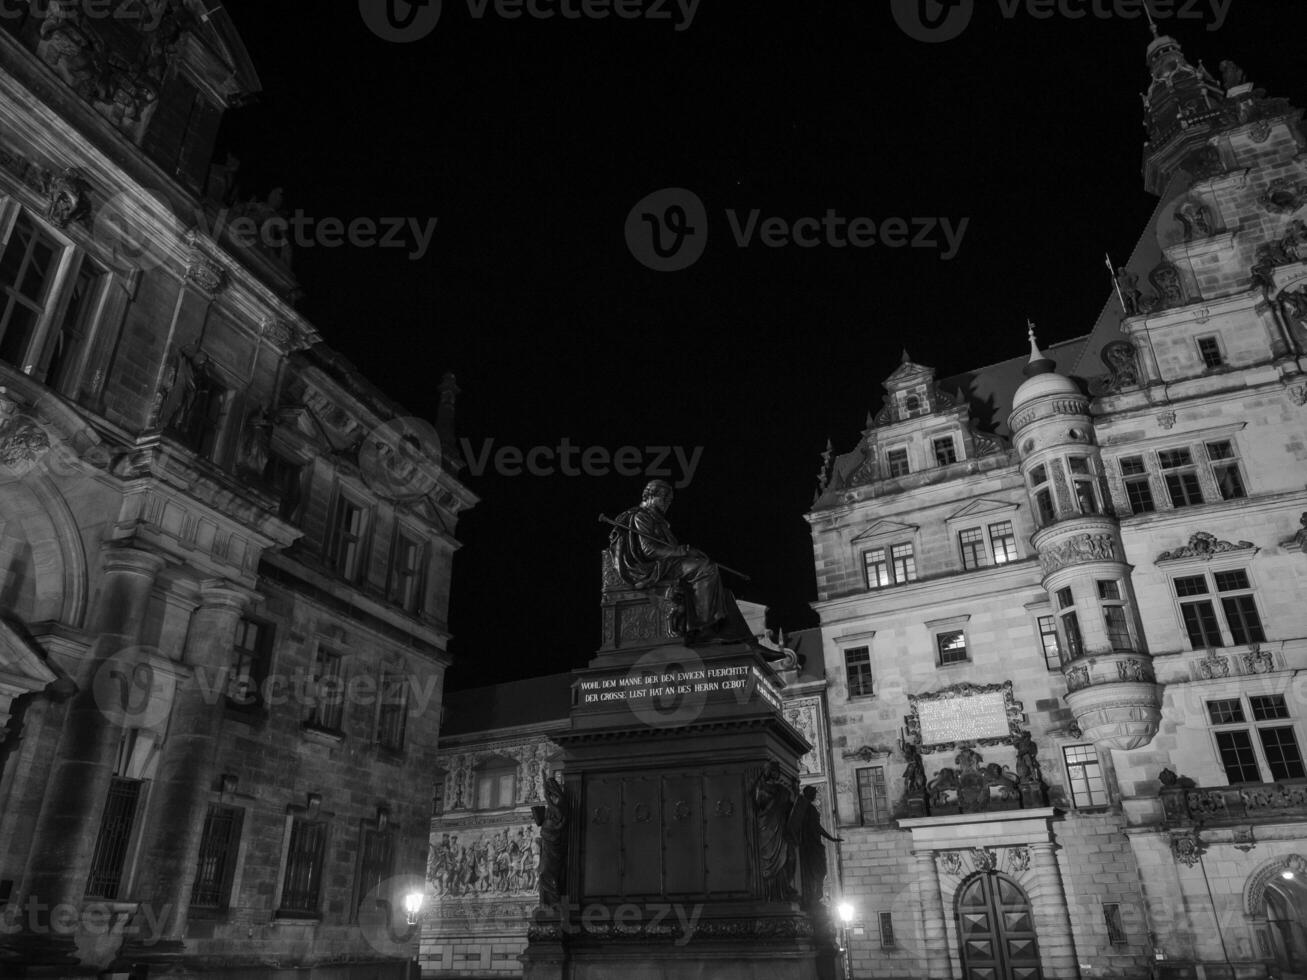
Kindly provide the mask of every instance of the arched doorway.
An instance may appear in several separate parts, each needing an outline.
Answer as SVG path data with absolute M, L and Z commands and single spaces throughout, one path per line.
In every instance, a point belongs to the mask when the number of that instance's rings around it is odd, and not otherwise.
M 1307 886 L 1294 871 L 1286 870 L 1268 879 L 1265 893 L 1267 918 L 1273 956 L 1278 966 L 1281 980 L 1307 980 Z
M 986 872 L 972 877 L 959 888 L 955 902 L 963 980 L 1042 980 L 1039 952 L 1029 900 L 1017 883 L 1003 874 Z

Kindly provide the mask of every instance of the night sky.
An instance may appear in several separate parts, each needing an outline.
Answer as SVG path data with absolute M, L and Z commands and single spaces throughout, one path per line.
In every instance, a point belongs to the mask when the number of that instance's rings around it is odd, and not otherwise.
M 386 42 L 366 27 L 357 0 L 312 4 L 228 0 L 266 90 L 258 102 L 228 115 L 219 145 L 241 158 L 244 198 L 284 186 L 286 207 L 316 218 L 439 218 L 430 251 L 414 261 L 411 248 L 300 248 L 294 266 L 308 294 L 302 308 L 327 340 L 412 413 L 434 418 L 442 372 L 458 374 L 458 429 L 476 454 L 505 447 L 639 447 L 643 466 L 657 461 L 646 447 L 677 446 L 700 461 L 669 515 L 680 538 L 754 577 L 737 595 L 770 606 L 770 626 L 815 626 L 815 586 L 806 512 L 827 437 L 841 453 L 853 448 L 904 348 L 943 377 L 1022 353 L 1028 315 L 1048 344 L 1087 333 L 1111 290 L 1102 255 L 1126 260 L 1156 202 L 1143 191 L 1140 173 L 1147 26 L 1142 19 L 1003 16 L 1015 0 L 978 0 L 970 27 L 948 43 L 921 44 L 898 27 L 886 0 L 764 4 L 703 0 L 685 31 L 673 20 L 503 19 L 493 9 L 477 20 L 465 0 L 445 0 L 438 26 L 415 44 Z M 638 502 L 645 476 L 504 476 L 490 467 L 464 479 L 482 501 L 460 521 L 454 572 L 450 687 L 464 687 L 582 667 L 598 645 L 600 511 L 613 515 Z M 1194 61 L 1236 60 L 1268 93 L 1307 106 L 1301 56 L 1307 13 L 1303 0 L 1233 0 L 1218 31 L 1212 0 L 1195 0 L 1192 19 L 1162 21 Z M 755 208 L 760 219 L 837 216 L 967 221 L 956 257 L 944 261 L 941 248 L 737 247 L 726 211 L 745 221 Z M 640 199 L 666 186 L 691 189 L 707 207 L 708 242 L 703 256 L 684 272 L 655 272 L 636 262 L 623 237 L 628 214 Z

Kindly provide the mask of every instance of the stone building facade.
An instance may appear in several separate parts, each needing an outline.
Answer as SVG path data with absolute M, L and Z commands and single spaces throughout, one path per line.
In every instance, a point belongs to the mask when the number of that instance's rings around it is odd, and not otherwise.
M 0 972 L 7 976 L 259 976 L 402 977 L 417 948 L 400 902 L 424 870 L 448 633 L 446 622 L 456 520 L 476 499 L 457 479 L 455 463 L 427 451 L 438 436 L 361 377 L 294 308 L 298 290 L 279 229 L 279 201 L 235 202 L 232 165 L 209 166 L 221 114 L 257 94 L 260 82 L 221 4 L 154 0 L 143 3 L 19 5 L 0 21 L 0 598 Z M 451 445 L 454 379 L 445 378 L 437 424 Z
M 830 708 L 837 821 L 843 838 L 841 896 L 855 910 L 846 938 L 855 977 L 1286 977 L 1307 974 L 1307 770 L 1304 766 L 1307 560 L 1307 293 L 1307 180 L 1301 112 L 1255 88 L 1228 62 L 1221 81 L 1189 63 L 1175 40 L 1156 36 L 1147 53 L 1145 184 L 1161 201 L 1102 316 L 1084 338 L 946 380 L 905 356 L 855 450 L 830 461 L 811 514 Z

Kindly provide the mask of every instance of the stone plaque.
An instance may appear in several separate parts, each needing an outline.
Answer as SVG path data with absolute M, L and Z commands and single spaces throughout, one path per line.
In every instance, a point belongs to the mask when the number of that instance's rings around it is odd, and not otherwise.
M 1007 738 L 1009 734 L 1008 716 L 1004 694 L 997 691 L 970 696 L 923 702 L 918 705 L 919 722 L 922 742 L 932 744 L 982 740 L 993 738 Z
M 1014 699 L 1011 681 L 981 686 L 964 683 L 939 691 L 909 696 L 911 713 L 905 717 L 908 740 L 918 745 L 923 752 L 948 751 L 963 743 L 975 745 L 992 745 L 1010 743 L 1020 734 L 1023 721 L 1022 704 Z

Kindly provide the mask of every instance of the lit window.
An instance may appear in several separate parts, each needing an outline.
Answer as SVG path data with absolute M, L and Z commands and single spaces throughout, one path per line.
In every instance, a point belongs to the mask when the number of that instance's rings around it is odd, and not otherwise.
M 1217 338 L 1213 336 L 1197 338 L 1197 344 L 1200 356 L 1207 370 L 1221 367 L 1226 363 Z
M 891 449 L 887 454 L 887 461 L 890 478 L 908 475 L 910 471 L 907 448 Z
M 1011 521 L 989 525 L 989 536 L 995 564 L 1004 564 L 1017 560 L 1018 557 L 1014 527 Z
M 864 555 L 864 565 L 868 588 L 873 589 L 885 588 L 893 584 L 890 574 L 886 548 L 877 548 L 867 551 Z
M 891 568 L 896 583 L 905 583 L 915 581 L 917 577 L 915 561 L 912 545 L 907 544 L 892 545 L 890 550 Z
M 1268 774 L 1271 782 L 1307 778 L 1307 774 L 1294 727 L 1290 724 L 1276 724 L 1290 719 L 1286 698 L 1281 694 L 1211 700 L 1207 702 L 1209 719 L 1213 727 L 1217 753 L 1230 785 L 1264 782 L 1263 774 Z
M 1049 670 L 1060 670 L 1060 651 L 1056 623 L 1053 616 L 1040 616 L 1037 621 L 1041 644 L 1046 663 Z
M 938 654 L 938 664 L 942 666 L 965 662 L 968 660 L 965 630 L 951 630 L 936 634 L 936 642 Z
M 481 809 L 497 809 L 515 806 L 516 765 L 487 765 L 477 773 L 476 790 L 476 808 Z
M 860 809 L 860 821 L 863 826 L 879 826 L 887 824 L 890 819 L 890 812 L 887 789 L 883 767 L 878 766 L 857 769 L 857 784 Z
M 1235 645 L 1265 642 L 1266 635 L 1247 571 L 1242 568 L 1219 572 L 1177 577 L 1173 581 L 1183 624 L 1193 650 L 1226 646 L 1226 638 Z M 1218 599 L 1226 630 L 1223 634 L 1213 595 Z
M 954 440 L 951 436 L 933 439 L 933 451 L 937 465 L 948 465 L 958 461 Z
M 1212 471 L 1220 494 L 1223 500 L 1244 499 L 1247 495 L 1233 443 L 1228 440 L 1206 444 L 1208 459 L 1212 462 Z
M 1064 746 L 1063 752 L 1067 769 L 1073 804 L 1078 809 L 1105 806 L 1110 803 L 1106 785 L 1097 751 L 1093 745 Z
M 882 547 L 868 550 L 863 557 L 868 589 L 878 589 L 915 581 L 917 577 L 913 548 L 911 544 L 896 544 L 888 548 Z
M 984 536 L 979 528 L 965 530 L 959 533 L 959 542 L 964 570 L 971 570 L 985 567 L 988 563 L 988 558 L 985 547 Z
M 845 651 L 846 679 L 849 697 L 869 696 L 874 693 L 873 689 L 871 665 L 868 647 L 859 647 Z

